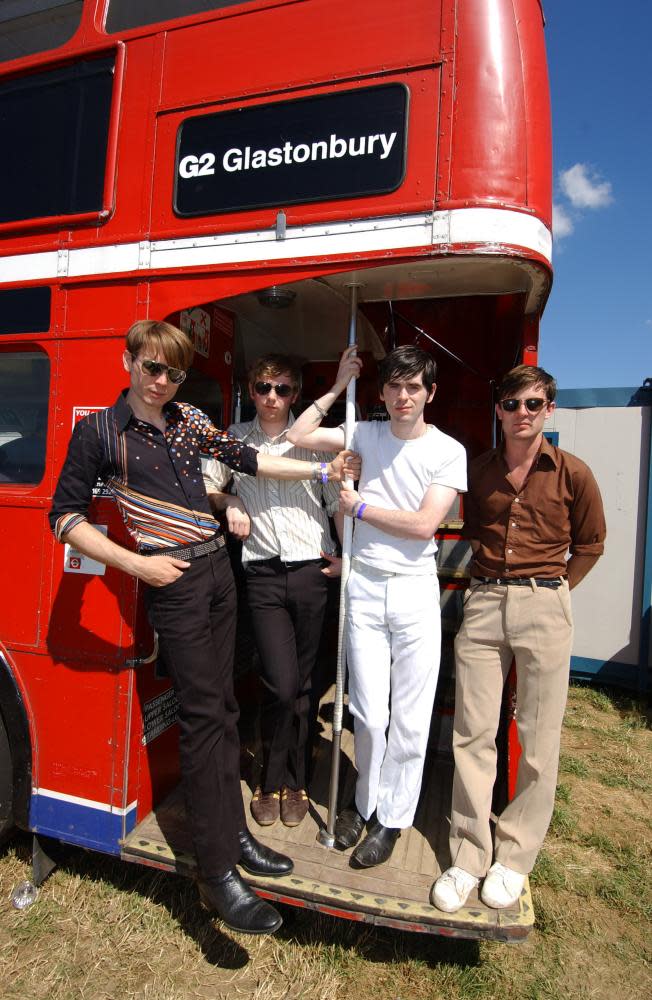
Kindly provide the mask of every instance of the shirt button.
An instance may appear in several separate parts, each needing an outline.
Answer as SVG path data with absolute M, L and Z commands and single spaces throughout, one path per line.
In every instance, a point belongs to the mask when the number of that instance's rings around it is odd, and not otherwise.
M 511 549 L 509 549 L 507 550 L 508 554 L 512 554 L 513 550 Z
M 516 522 L 512 522 L 512 527 L 516 528 L 515 527 L 517 526 Z
M 519 502 L 519 498 L 517 497 L 515 498 L 514 499 L 514 503 L 518 503 Z

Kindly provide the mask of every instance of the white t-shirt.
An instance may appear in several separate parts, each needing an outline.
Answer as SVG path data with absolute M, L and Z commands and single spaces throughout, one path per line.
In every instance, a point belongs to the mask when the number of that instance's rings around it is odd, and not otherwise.
M 362 472 L 358 490 L 363 500 L 373 507 L 417 512 L 430 485 L 447 486 L 461 492 L 466 491 L 466 452 L 461 444 L 432 425 L 427 425 L 427 433 L 412 440 L 399 439 L 392 433 L 389 421 L 356 422 L 351 447 L 362 456 Z M 437 547 L 434 537 L 428 540 L 398 538 L 370 525 L 363 520 L 355 520 L 352 556 L 364 563 L 386 571 L 420 575 L 434 572 Z

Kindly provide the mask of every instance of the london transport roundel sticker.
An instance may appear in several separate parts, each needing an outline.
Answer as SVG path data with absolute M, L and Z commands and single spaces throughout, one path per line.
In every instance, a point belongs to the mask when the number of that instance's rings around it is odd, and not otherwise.
M 105 574 L 106 566 L 102 563 L 95 560 L 90 557 L 83 554 L 67 543 L 64 546 L 64 573 L 68 573 L 101 576 Z M 107 537 L 108 531 L 108 526 L 103 524 L 95 524 L 94 527 Z

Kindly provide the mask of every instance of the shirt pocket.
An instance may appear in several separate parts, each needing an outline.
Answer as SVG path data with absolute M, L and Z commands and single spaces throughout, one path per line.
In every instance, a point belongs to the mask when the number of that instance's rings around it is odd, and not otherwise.
M 561 497 L 546 497 L 544 503 L 531 509 L 532 527 L 532 544 L 539 542 L 558 545 L 560 540 L 568 532 L 568 508 Z

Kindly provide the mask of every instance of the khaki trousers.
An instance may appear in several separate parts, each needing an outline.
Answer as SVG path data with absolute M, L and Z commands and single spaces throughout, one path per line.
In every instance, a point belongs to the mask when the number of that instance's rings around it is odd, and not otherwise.
M 450 841 L 452 863 L 478 877 L 483 877 L 494 860 L 525 875 L 531 871 L 549 825 L 554 804 L 558 765 L 561 727 L 566 703 L 573 629 L 568 582 L 555 589 L 532 586 L 484 585 L 472 579 L 462 626 L 455 642 L 456 666 L 456 700 L 453 745 L 455 761 Z M 521 749 L 515 796 L 496 821 L 494 852 L 490 828 L 490 813 L 497 758 L 496 739 L 504 683 L 514 657 L 517 683 L 516 721 Z

